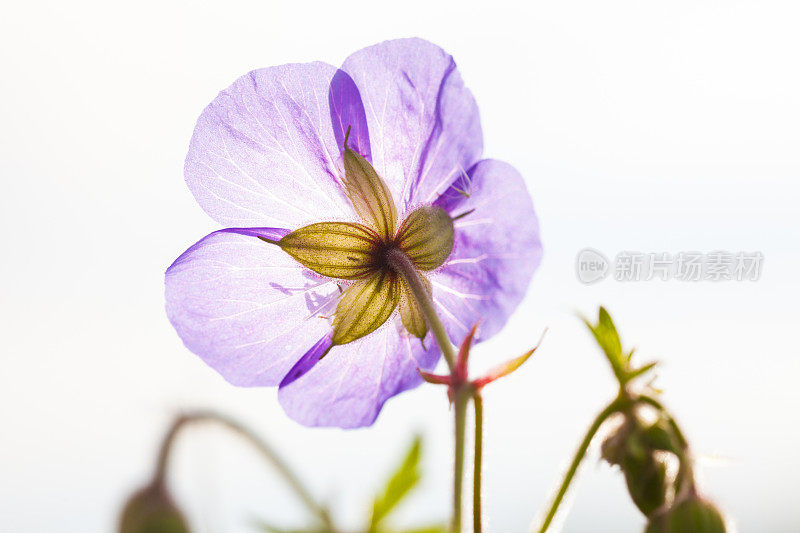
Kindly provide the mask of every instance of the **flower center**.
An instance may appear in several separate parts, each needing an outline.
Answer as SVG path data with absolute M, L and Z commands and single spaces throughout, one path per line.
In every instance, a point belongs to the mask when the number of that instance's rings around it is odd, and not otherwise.
M 437 206 L 423 206 L 411 211 L 398 228 L 395 204 L 389 189 L 368 161 L 348 148 L 346 136 L 343 157 L 345 173 L 343 184 L 361 223 L 323 222 L 301 227 L 277 241 L 267 241 L 277 245 L 306 267 L 324 276 L 354 281 L 341 295 L 334 317 L 333 344 L 344 344 L 365 336 L 382 325 L 397 307 L 407 332 L 424 339 L 428 326 L 406 280 L 391 268 L 390 254 L 402 251 L 418 271 L 430 271 L 442 265 L 450 255 L 454 242 L 453 220 L 447 212 Z M 424 284 L 430 294 L 430 283 L 421 275 Z

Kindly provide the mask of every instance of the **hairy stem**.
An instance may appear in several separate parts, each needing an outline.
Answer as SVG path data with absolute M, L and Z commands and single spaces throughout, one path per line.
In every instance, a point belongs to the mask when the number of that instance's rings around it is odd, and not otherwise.
M 392 249 L 387 254 L 387 262 L 394 271 L 401 275 L 409 286 L 425 318 L 427 325 L 433 333 L 451 372 L 455 369 L 456 354 L 444 327 L 436 312 L 434 303 L 427 291 L 418 272 L 409 257 L 402 251 L 398 249 Z
M 333 525 L 328 511 L 316 501 L 297 476 L 267 442 L 239 423 L 219 413 L 211 411 L 194 411 L 178 416 L 174 421 L 164 438 L 159 453 L 153 483 L 160 486 L 164 485 L 172 449 L 177 436 L 183 428 L 190 424 L 211 422 L 216 423 L 236 433 L 251 443 L 268 461 L 311 512 L 316 516 L 333 532 Z
M 471 395 L 463 389 L 456 392 L 456 396 L 454 400 L 455 428 L 455 442 L 453 508 L 453 514 L 451 527 L 452 533 L 460 533 L 462 526 L 462 504 L 464 461 L 465 438 L 466 416 L 467 405 Z
M 610 416 L 619 411 L 621 405 L 621 398 L 616 399 L 598 414 L 584 437 L 578 448 L 567 472 L 546 516 L 539 529 L 539 533 L 545 533 L 551 524 L 564 497 L 571 483 L 580 464 L 587 452 L 592 440 L 602 425 Z
M 466 413 L 467 405 L 472 394 L 469 385 L 456 380 L 456 354 L 444 327 L 435 309 L 435 304 L 428 293 L 416 268 L 408 256 L 402 251 L 398 249 L 392 249 L 387 254 L 387 261 L 390 267 L 404 279 L 408 285 L 425 318 L 427 325 L 432 332 L 448 366 L 453 380 L 453 393 L 455 428 L 454 474 L 453 499 L 453 511 L 451 528 L 454 533 L 460 533 L 462 518 L 462 502 Z
M 483 434 L 483 400 L 478 391 L 473 395 L 474 414 L 475 420 L 474 455 L 473 482 L 473 533 L 482 533 L 481 512 L 482 514 L 481 503 L 482 460 Z

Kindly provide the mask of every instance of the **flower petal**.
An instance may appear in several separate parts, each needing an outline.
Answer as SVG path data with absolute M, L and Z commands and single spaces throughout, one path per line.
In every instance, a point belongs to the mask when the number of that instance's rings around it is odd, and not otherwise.
M 407 334 L 395 316 L 369 335 L 344 346 L 334 346 L 327 355 L 302 377 L 280 388 L 279 401 L 289 416 L 300 423 L 309 426 L 332 426 L 344 428 L 353 428 L 367 426 L 373 423 L 385 401 L 394 395 L 419 385 L 422 381 L 417 369 L 432 370 L 439 358 L 439 349 L 435 342 L 426 343 L 428 350 L 423 349 L 421 342 Z
M 245 386 L 277 385 L 288 371 L 302 355 L 331 329 L 330 321 L 320 317 L 332 313 L 339 294 L 335 281 L 323 279 L 303 267 L 278 247 L 261 241 L 256 236 L 279 239 L 289 231 L 270 228 L 222 229 L 205 237 L 186 251 L 167 269 L 165 277 L 166 308 L 169 319 L 188 348 L 233 384 Z
M 293 228 L 319 219 L 322 212 L 327 219 L 352 218 L 352 210 L 341 185 L 336 168 L 344 145 L 337 138 L 342 122 L 353 122 L 353 145 L 364 145 L 366 122 L 352 117 L 363 111 L 360 102 L 354 103 L 358 93 L 348 76 L 331 65 L 318 63 L 292 64 L 256 70 L 244 75 L 219 94 L 198 119 L 190 145 L 184 169 L 187 184 L 201 206 L 213 218 L 225 226 L 279 226 Z
M 342 67 L 355 81 L 364 104 L 370 136 L 372 162 L 379 175 L 387 182 L 402 212 L 411 204 L 430 203 L 461 174 L 479 159 L 482 149 L 482 137 L 477 106 L 471 94 L 464 85 L 451 56 L 435 45 L 420 38 L 387 41 L 361 50 L 348 57 Z
M 302 227 L 288 234 L 276 243 L 280 248 L 306 267 L 324 276 L 346 279 L 357 279 L 373 271 L 374 256 L 376 248 L 380 243 L 378 236 L 369 228 L 360 224 L 339 222 L 321 222 Z
M 382 325 L 390 317 L 397 305 L 399 299 L 398 282 L 397 277 L 389 271 L 380 271 L 364 279 L 356 281 L 344 291 L 337 306 L 334 321 L 333 343 L 341 345 L 349 343 L 369 334 Z
M 442 267 L 429 275 L 433 288 L 434 299 L 452 340 L 457 342 L 468 334 L 471 325 L 481 320 L 481 326 L 476 340 L 485 340 L 500 330 L 524 296 L 533 273 L 540 263 L 542 252 L 538 223 L 530 196 L 521 175 L 509 164 L 494 160 L 483 160 L 470 169 L 467 175 L 459 179 L 435 203 L 455 217 L 463 213 L 470 213 L 455 221 L 455 243 L 451 255 Z

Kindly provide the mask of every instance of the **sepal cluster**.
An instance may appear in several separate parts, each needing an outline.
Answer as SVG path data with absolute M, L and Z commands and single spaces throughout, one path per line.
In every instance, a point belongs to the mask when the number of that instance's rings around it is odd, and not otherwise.
M 524 364 L 538 348 L 541 343 L 541 338 L 533 348 L 517 357 L 495 366 L 482 376 L 474 379 L 469 379 L 468 362 L 472 343 L 480 323 L 475 323 L 460 346 L 455 366 L 449 375 L 441 375 L 419 370 L 421 377 L 428 383 L 448 386 L 448 395 L 452 403 L 456 392 L 468 389 L 471 394 L 479 394 L 486 385 L 512 373 Z

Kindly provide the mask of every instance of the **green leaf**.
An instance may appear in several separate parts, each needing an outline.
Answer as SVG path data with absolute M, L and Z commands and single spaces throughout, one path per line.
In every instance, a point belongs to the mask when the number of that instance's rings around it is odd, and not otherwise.
M 656 366 L 655 362 L 647 364 L 637 369 L 631 369 L 631 362 L 635 349 L 625 352 L 623 351 L 620 338 L 616 327 L 607 310 L 602 305 L 599 309 L 597 325 L 593 324 L 584 318 L 584 321 L 606 356 L 619 383 L 623 386 L 630 381 L 648 372 Z
M 400 502 L 417 484 L 421 477 L 420 467 L 421 445 L 421 437 L 415 437 L 402 462 L 394 472 L 388 481 L 382 493 L 374 500 L 369 531 L 373 532 L 377 531 L 380 524 L 396 507 Z
M 658 364 L 655 362 L 651 362 L 639 368 L 634 370 L 626 371 L 626 381 L 629 381 L 646 373 L 652 369 Z
M 626 361 L 622 353 L 621 342 L 616 328 L 610 316 L 604 307 L 600 306 L 597 325 L 592 325 L 588 320 L 584 319 L 584 321 L 589 328 L 601 348 L 605 354 L 616 376 L 621 383 L 625 383 L 626 371 Z

